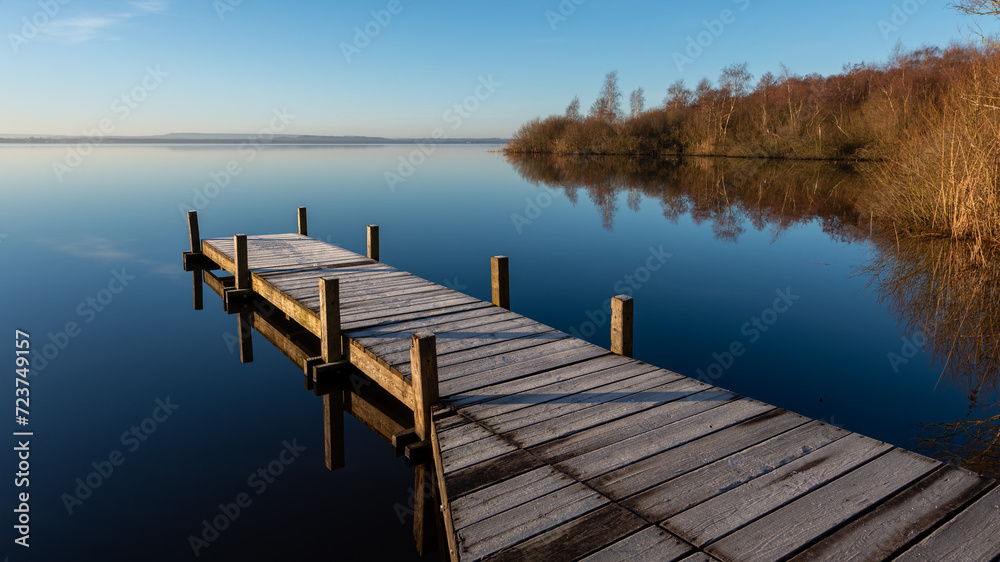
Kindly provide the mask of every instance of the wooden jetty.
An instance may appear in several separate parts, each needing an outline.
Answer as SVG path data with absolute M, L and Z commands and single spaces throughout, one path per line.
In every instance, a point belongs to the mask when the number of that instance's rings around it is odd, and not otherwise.
M 241 359 L 252 360 L 252 330 L 256 330 L 304 371 L 306 387 L 324 398 L 327 467 L 343 466 L 343 412 L 349 412 L 389 442 L 416 467 L 414 535 L 420 553 L 440 549 L 444 558 L 455 560 L 663 560 L 705 561 L 808 560 L 996 560 L 1000 555 L 1000 490 L 992 479 L 632 359 L 632 300 L 620 296 L 613 301 L 612 351 L 595 346 L 510 311 L 507 257 L 492 258 L 493 303 L 484 302 L 380 263 L 378 227 L 368 226 L 368 255 L 361 255 L 307 237 L 305 209 L 299 208 L 299 233 L 200 239 L 196 213 L 189 213 L 191 251 L 184 254 L 185 269 L 194 272 L 195 308 L 202 308 L 202 282 L 222 297 L 226 311 L 239 316 Z

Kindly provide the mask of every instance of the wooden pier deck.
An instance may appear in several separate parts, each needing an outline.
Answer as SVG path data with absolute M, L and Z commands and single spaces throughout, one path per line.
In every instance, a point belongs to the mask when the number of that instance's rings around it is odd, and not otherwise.
M 630 302 L 616 316 L 615 354 L 496 305 L 471 297 L 378 262 L 378 231 L 369 229 L 369 258 L 307 237 L 302 213 L 299 233 L 199 240 L 196 216 L 192 216 L 192 251 L 185 255 L 186 268 L 196 273 L 195 300 L 199 308 L 202 277 L 244 324 L 253 326 L 306 373 L 307 386 L 317 388 L 359 369 L 396 407 L 377 415 L 371 399 L 353 390 L 326 392 L 328 466 L 337 467 L 335 407 L 346 408 L 416 461 L 418 489 L 415 537 L 422 552 L 435 548 L 439 537 L 450 560 L 683 560 L 687 561 L 816 560 L 997 560 L 1000 556 L 1000 490 L 994 480 L 629 358 Z M 494 301 L 505 305 L 506 260 L 494 260 Z M 225 269 L 232 277 L 217 277 L 212 269 Z M 280 314 L 262 313 L 262 301 Z M 248 336 L 241 351 L 252 354 Z

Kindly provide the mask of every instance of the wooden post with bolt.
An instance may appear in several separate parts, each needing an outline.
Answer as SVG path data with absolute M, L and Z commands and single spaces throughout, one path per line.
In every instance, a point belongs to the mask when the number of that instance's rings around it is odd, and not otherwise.
M 190 251 L 192 255 L 202 253 L 197 212 L 192 210 L 187 212 L 190 243 Z M 195 269 L 192 271 L 193 287 L 193 305 L 195 310 L 203 310 L 203 273 L 201 269 Z
M 306 207 L 297 207 L 298 229 L 299 235 L 308 236 Z
M 367 225 L 367 255 L 371 260 L 380 261 L 379 242 L 379 229 L 378 225 Z
M 625 295 L 618 295 L 612 299 L 611 340 L 611 351 L 616 354 L 631 358 L 633 354 L 633 298 Z
M 410 354 L 411 378 L 414 400 L 414 427 L 418 440 L 428 443 L 431 437 L 432 412 L 431 408 L 439 399 L 436 344 L 436 336 L 427 332 L 413 333 Z M 434 497 L 435 473 L 434 468 L 422 463 L 415 468 L 414 500 L 414 536 L 418 551 L 422 556 L 438 549 L 437 524 L 440 513 Z
M 492 296 L 492 301 L 494 305 L 505 309 L 510 310 L 509 281 L 509 274 L 508 257 L 504 256 L 495 256 L 491 258 Z

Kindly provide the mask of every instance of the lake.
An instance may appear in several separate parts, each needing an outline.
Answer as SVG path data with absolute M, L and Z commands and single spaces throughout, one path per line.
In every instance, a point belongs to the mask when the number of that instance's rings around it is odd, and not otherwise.
M 301 373 L 257 334 L 253 364 L 241 364 L 233 340 L 237 321 L 208 290 L 203 311 L 191 310 L 191 278 L 180 265 L 188 240 L 184 210 L 198 209 L 202 238 L 296 231 L 296 206 L 309 208 L 309 235 L 364 254 L 366 224 L 380 224 L 381 261 L 482 299 L 490 299 L 490 256 L 509 255 L 512 310 L 602 346 L 609 346 L 608 299 L 623 292 L 635 298 L 635 358 L 912 450 L 957 422 L 973 424 L 995 414 L 997 361 L 996 274 L 948 242 L 919 242 L 872 234 L 871 220 L 856 209 L 872 190 L 864 175 L 828 164 L 777 165 L 753 161 L 688 160 L 683 163 L 531 158 L 509 162 L 491 146 L 445 146 L 423 155 L 414 145 L 281 147 L 191 146 L 102 146 L 55 172 L 52 162 L 67 163 L 66 146 L 1 146 L 0 252 L 5 332 L 29 332 L 32 349 L 30 424 L 11 431 L 31 431 L 29 488 L 3 487 L 6 505 L 16 505 L 15 492 L 30 491 L 31 558 L 9 546 L 11 559 L 173 560 L 198 559 L 415 559 L 411 512 L 413 471 L 360 422 L 346 416 L 346 467 L 330 473 L 323 465 L 322 401 L 303 389 Z M 937 439 L 925 444 L 939 459 L 964 459 L 962 446 Z M 226 527 L 193 547 L 190 536 L 203 537 L 204 521 L 223 516 Z M 989 473 L 997 464 L 969 457 L 967 465 Z M 15 378 L 15 338 L 9 338 L 10 377 Z M 15 473 L 15 452 L 5 463 Z

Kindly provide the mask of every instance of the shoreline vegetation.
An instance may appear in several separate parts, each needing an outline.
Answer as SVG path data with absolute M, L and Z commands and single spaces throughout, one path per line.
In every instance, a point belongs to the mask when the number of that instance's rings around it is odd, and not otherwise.
M 629 95 L 629 114 L 624 113 L 616 72 L 608 72 L 599 94 L 586 116 L 581 112 L 579 97 L 571 101 L 564 114 L 529 120 L 502 149 L 511 161 L 532 155 L 580 158 L 610 155 L 670 159 L 697 156 L 850 162 L 872 180 L 874 191 L 859 204 L 858 213 L 870 217 L 875 226 L 897 236 L 934 236 L 970 241 L 981 258 L 983 246 L 1000 246 L 1000 183 L 1000 53 L 989 40 L 979 45 L 952 45 L 944 49 L 928 47 L 906 52 L 898 45 L 886 64 L 846 64 L 840 74 L 824 77 L 815 74 L 799 76 L 783 66 L 779 76 L 768 72 L 754 82 L 745 62 L 724 67 L 716 85 L 703 78 L 692 91 L 680 79 L 668 88 L 663 104 L 647 111 L 641 87 Z

